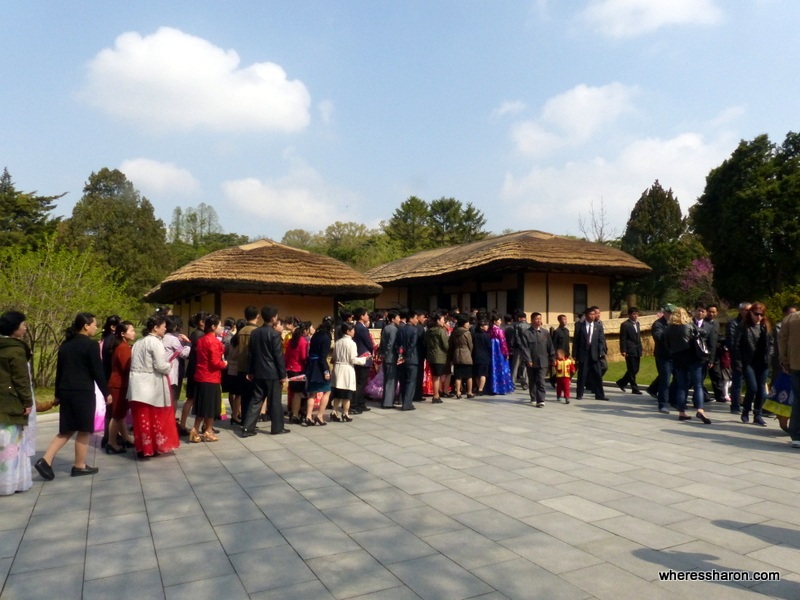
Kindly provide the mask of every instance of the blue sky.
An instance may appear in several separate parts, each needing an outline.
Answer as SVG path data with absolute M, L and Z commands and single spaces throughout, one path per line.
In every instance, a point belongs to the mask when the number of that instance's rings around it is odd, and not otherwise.
M 21 0 L 4 3 L 4 30 L 0 40 L 0 168 L 7 166 L 18 189 L 48 194 L 68 192 L 56 212 L 68 216 L 92 170 L 120 168 L 153 205 L 167 224 L 175 206 L 214 205 L 225 231 L 279 240 L 287 229 L 318 231 L 337 220 L 379 225 L 411 194 L 429 200 L 452 196 L 485 212 L 489 231 L 528 229 L 579 234 L 579 217 L 604 202 L 609 225 L 621 234 L 635 201 L 656 179 L 675 192 L 685 211 L 702 192 L 708 171 L 730 155 L 739 140 L 765 133 L 776 143 L 797 126 L 800 3 L 787 0 L 605 0 L 572 1 L 398 0 L 328 1 L 50 2 Z

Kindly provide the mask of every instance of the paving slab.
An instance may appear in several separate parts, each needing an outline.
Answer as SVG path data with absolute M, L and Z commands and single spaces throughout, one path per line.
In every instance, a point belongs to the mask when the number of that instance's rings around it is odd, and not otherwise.
M 293 429 L 291 436 L 240 438 L 225 420 L 217 444 L 185 444 L 174 453 L 139 462 L 132 454 L 106 457 L 94 435 L 87 460 L 101 469 L 95 477 L 70 478 L 72 442 L 55 459 L 56 480 L 46 483 L 35 473 L 31 490 L 0 499 L 0 597 L 15 600 L 146 597 L 172 599 L 349 599 L 372 600 L 561 598 L 575 600 L 776 598 L 790 600 L 800 597 L 800 457 L 776 427 L 752 428 L 712 406 L 713 426 L 686 425 L 658 414 L 651 400 L 608 389 L 610 402 L 580 401 L 567 406 L 549 401 L 544 411 L 531 408 L 524 393 L 448 402 L 439 407 L 423 402 L 413 414 L 375 410 L 358 416 L 351 425 Z M 659 572 L 669 570 L 776 570 L 780 582 L 661 581 Z M 37 459 L 57 429 L 57 419 L 40 414 Z

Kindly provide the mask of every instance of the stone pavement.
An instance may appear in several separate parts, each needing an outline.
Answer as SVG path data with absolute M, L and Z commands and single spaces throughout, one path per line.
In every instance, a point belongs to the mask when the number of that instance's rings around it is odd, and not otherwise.
M 56 458 L 56 480 L 45 483 L 35 472 L 32 490 L 0 499 L 0 577 L 3 600 L 100 598 L 287 599 L 347 598 L 370 599 L 673 599 L 800 598 L 800 451 L 792 450 L 774 420 L 765 428 L 742 424 L 723 405 L 710 405 L 711 426 L 656 413 L 652 399 L 608 390 L 612 402 L 574 401 L 568 406 L 549 401 L 543 410 L 530 406 L 521 392 L 504 397 L 419 404 L 416 412 L 371 410 L 348 424 L 292 429 L 292 434 L 241 439 L 225 428 L 216 444 L 183 445 L 177 453 L 138 463 L 132 456 L 108 456 L 92 448 L 88 461 L 101 469 L 95 477 L 70 478 L 71 444 Z M 779 571 L 780 582 L 659 581 L 659 571 Z M 42 452 L 56 430 L 56 422 L 41 418 L 37 445 Z

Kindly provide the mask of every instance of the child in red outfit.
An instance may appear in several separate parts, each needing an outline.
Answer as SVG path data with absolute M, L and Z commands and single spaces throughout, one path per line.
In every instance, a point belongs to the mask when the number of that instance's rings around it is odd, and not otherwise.
M 570 392 L 571 376 L 575 373 L 576 369 L 575 361 L 571 358 L 567 358 L 563 349 L 558 349 L 556 352 L 555 375 L 556 379 L 556 388 L 557 400 L 563 397 L 566 404 L 570 404 Z

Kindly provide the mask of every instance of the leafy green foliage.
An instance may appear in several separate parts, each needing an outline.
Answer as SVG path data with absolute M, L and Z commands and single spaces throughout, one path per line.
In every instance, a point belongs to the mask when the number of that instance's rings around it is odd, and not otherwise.
M 91 247 L 108 266 L 118 282 L 128 295 L 139 298 L 148 290 L 161 281 L 170 269 L 170 260 L 167 250 L 164 222 L 155 218 L 153 205 L 138 192 L 122 172 L 103 168 L 99 172 L 91 174 L 84 190 L 84 195 L 74 208 L 71 217 L 63 225 L 60 238 L 62 242 L 77 250 L 85 250 Z
M 789 131 L 781 147 L 773 144 L 766 135 L 761 135 L 748 142 L 743 140 L 728 159 L 708 174 L 704 193 L 690 211 L 691 226 L 709 252 L 715 266 L 715 284 L 723 297 L 735 302 L 743 298 L 752 299 L 778 293 L 782 288 L 800 283 L 800 272 L 797 268 L 797 257 L 800 252 L 800 135 Z
M 415 196 L 411 196 L 396 209 L 388 222 L 384 226 L 384 230 L 389 239 L 397 245 L 402 255 L 408 255 L 427 248 L 430 232 L 429 208 L 427 203 Z
M 0 247 L 16 246 L 37 247 L 43 243 L 48 235 L 54 232 L 61 218 L 52 218 L 48 215 L 54 208 L 55 201 L 65 195 L 49 196 L 38 196 L 35 192 L 27 193 L 16 190 L 8 170 L 4 168 L 0 181 Z
M 18 310 L 26 314 L 30 345 L 36 357 L 34 364 L 34 384 L 38 387 L 50 387 L 54 382 L 57 352 L 63 339 L 65 329 L 70 326 L 77 312 L 86 311 L 96 314 L 99 320 L 110 314 L 119 314 L 131 319 L 141 315 L 142 307 L 119 289 L 110 270 L 103 260 L 91 250 L 76 250 L 57 245 L 51 236 L 36 250 L 27 251 L 19 246 L 0 249 L 0 287 L 4 292 L 0 301 L 0 310 Z
M 332 257 L 345 263 L 360 271 L 364 271 L 400 257 L 399 250 L 381 229 L 369 229 L 365 225 L 353 222 L 336 222 L 316 234 L 300 229 L 288 230 L 281 240 L 283 244 Z
M 640 308 L 655 309 L 668 299 L 676 299 L 679 294 L 678 285 L 681 275 L 691 264 L 692 260 L 703 257 L 706 253 L 695 237 L 687 232 L 687 226 L 678 201 L 671 189 L 665 191 L 657 179 L 650 188 L 644 191 L 632 210 L 620 243 L 620 248 L 653 268 L 651 274 L 627 285 L 626 293 L 635 293 Z
M 478 241 L 487 237 L 488 233 L 483 229 L 486 223 L 486 219 L 482 212 L 469 203 L 465 206 L 456 198 L 441 198 L 427 203 L 414 195 L 403 202 L 384 226 L 384 231 L 389 238 L 400 250 L 402 257 L 422 250 Z

